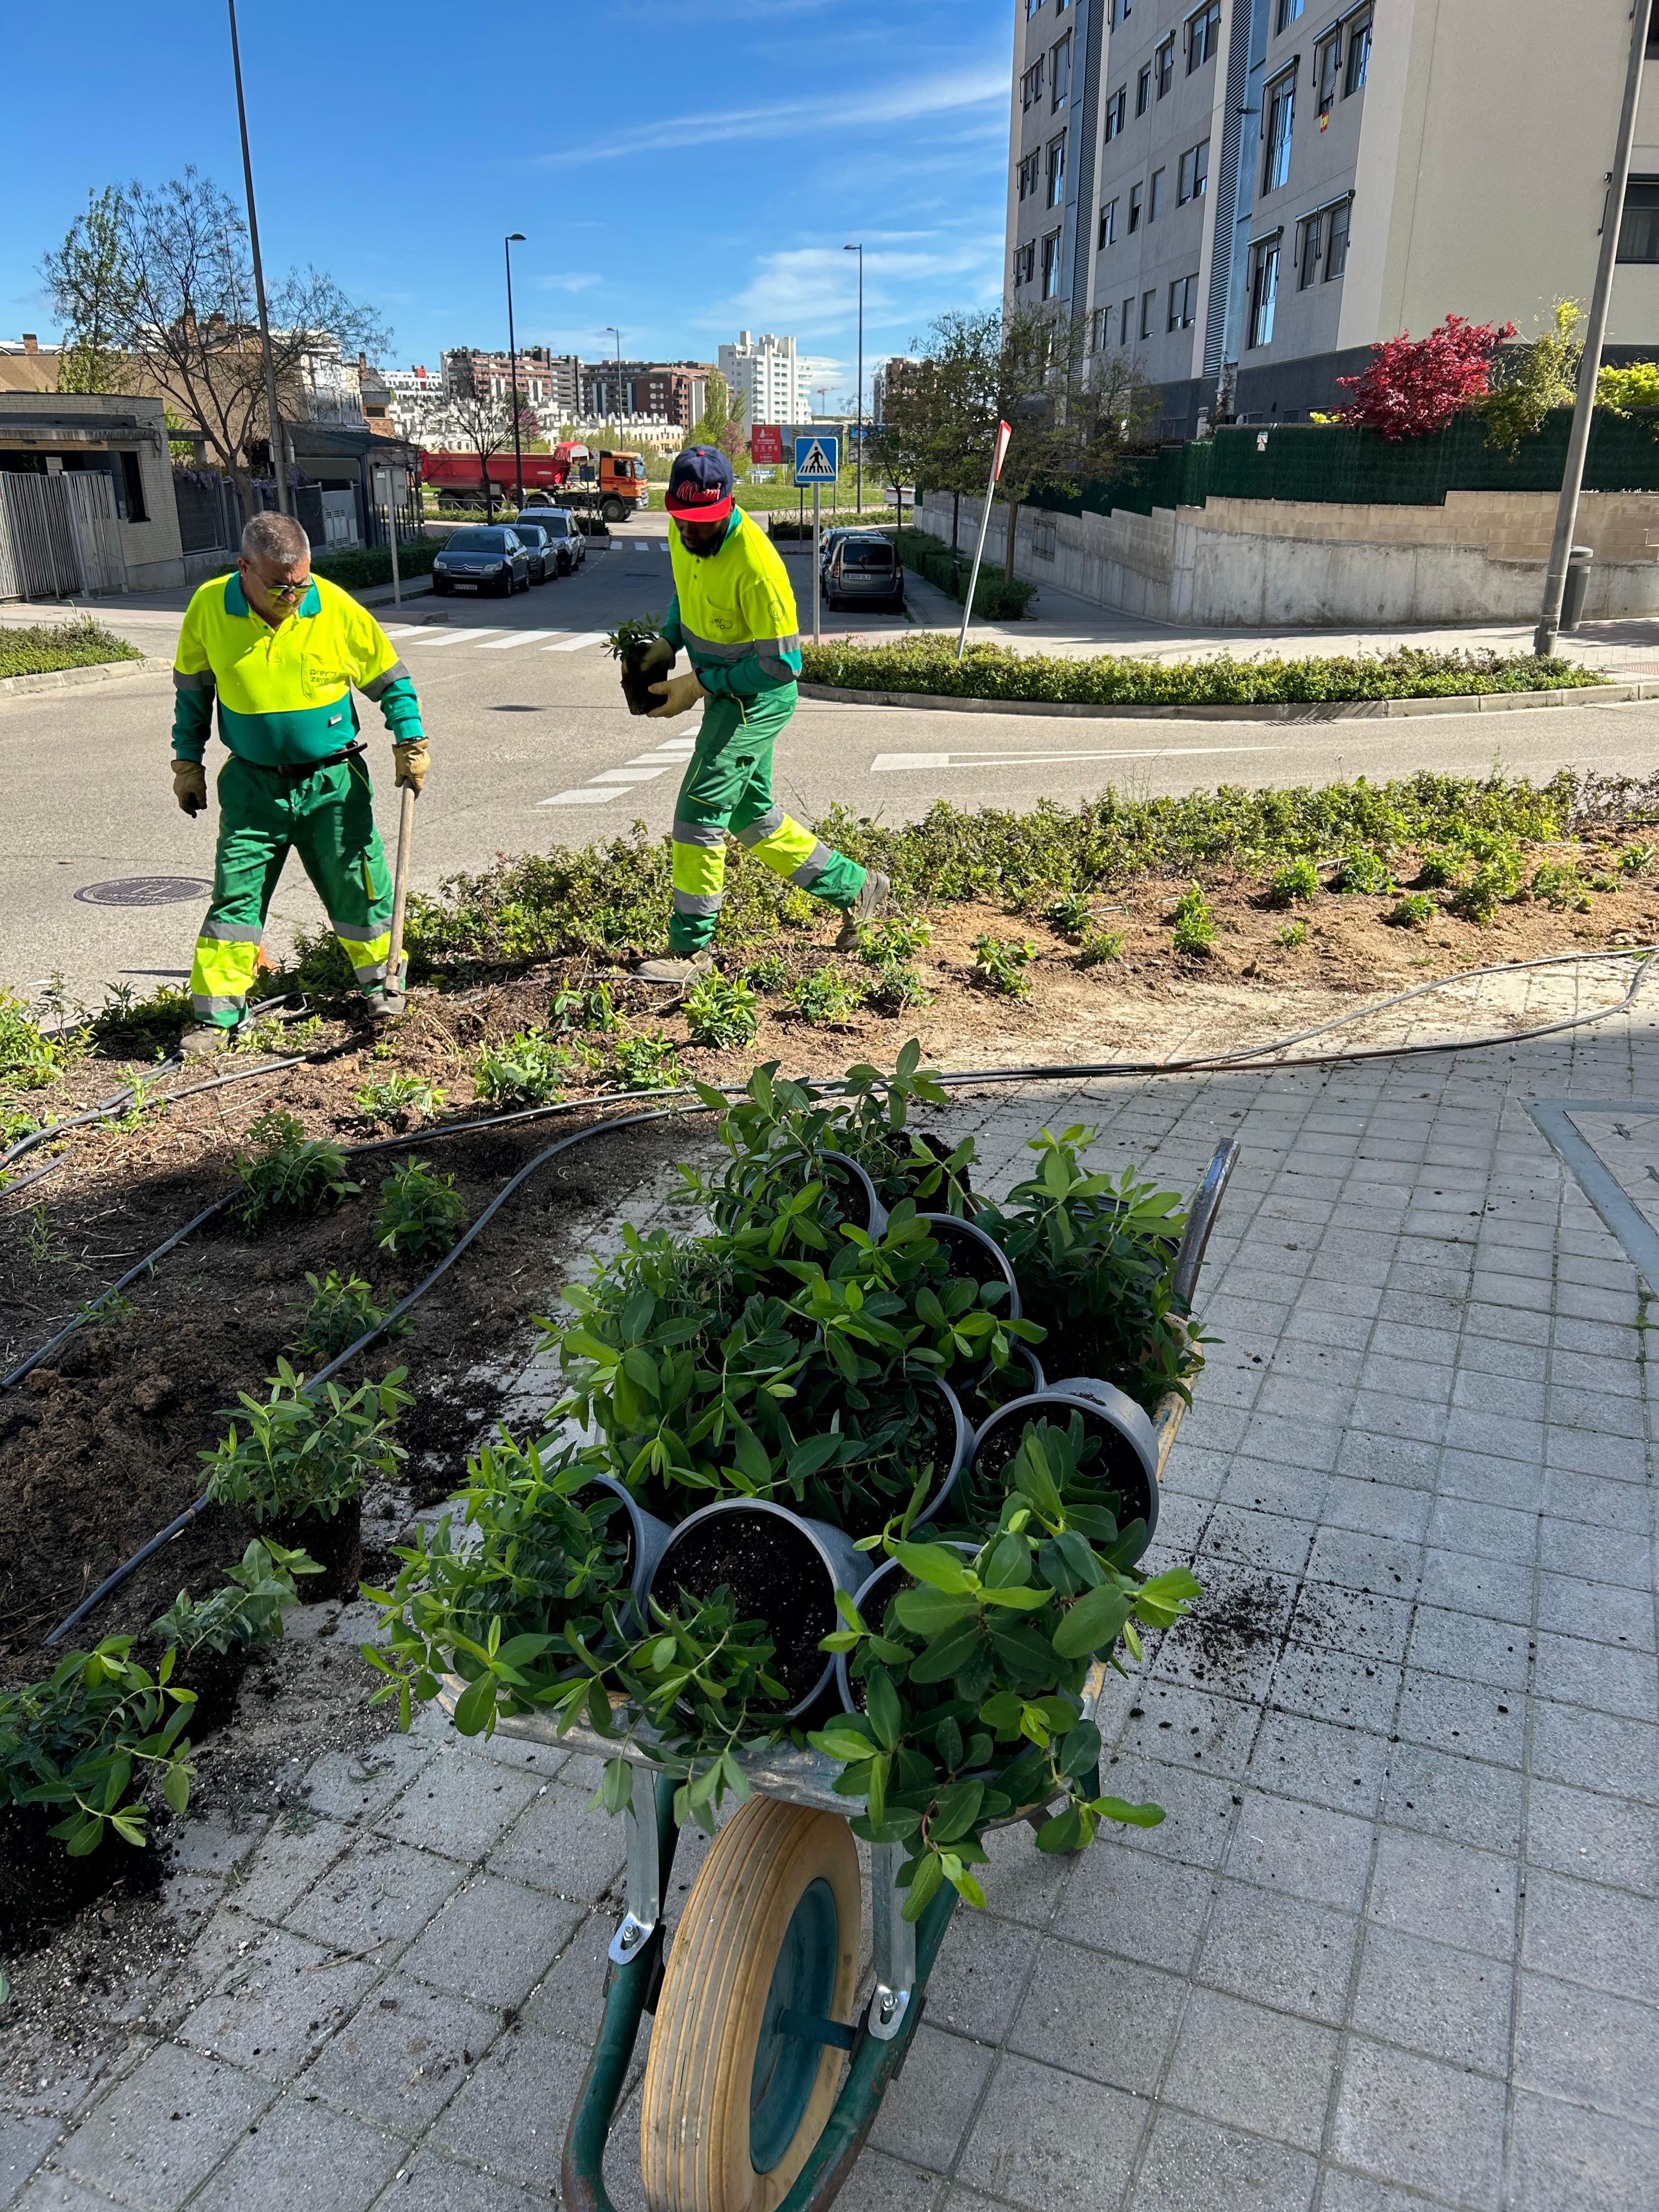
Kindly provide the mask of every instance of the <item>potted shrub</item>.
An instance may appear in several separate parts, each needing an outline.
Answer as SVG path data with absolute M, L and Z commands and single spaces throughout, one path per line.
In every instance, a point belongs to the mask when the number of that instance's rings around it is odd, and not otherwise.
M 1115 1498 L 1125 1520 L 1144 1523 L 1146 1542 L 1156 1526 L 1158 1505 L 1157 1443 L 1150 1418 L 1127 1395 L 1092 1377 L 1077 1377 L 1046 1385 L 1030 1395 L 1012 1400 L 989 1417 L 975 1438 L 965 1491 L 980 1509 L 1001 1494 L 1007 1480 L 1006 1470 L 1033 1427 L 1066 1437 L 1066 1447 L 1091 1485 L 1103 1494 Z
M 197 1742 L 229 1722 L 243 1674 L 253 1654 L 282 1635 L 283 1613 L 300 1600 L 295 1578 L 320 1574 L 324 1570 L 302 1551 L 287 1549 L 272 1540 L 251 1539 L 240 1564 L 228 1570 L 222 1584 L 198 1602 L 184 1591 L 150 1626 L 149 1637 L 171 1656 L 179 1682 L 195 1694 L 191 1736 Z
M 1017 1345 L 1008 1360 L 1000 1367 L 988 1358 L 976 1372 L 960 1380 L 955 1388 L 970 1427 L 976 1435 L 994 1414 L 1014 1400 L 1042 1391 L 1045 1387 L 1045 1373 L 1037 1352 L 1028 1344 Z
M 157 1788 L 176 1814 L 187 1805 L 191 1775 L 185 1735 L 193 1700 L 191 1692 L 172 1682 L 173 1654 L 165 1653 L 153 1674 L 131 1656 L 132 1638 L 114 1636 L 87 1651 L 67 1653 L 45 1681 L 0 1692 L 0 1923 L 26 1924 L 71 1911 L 134 1865 L 133 1853 L 147 1844 L 150 1792 Z M 154 1876 L 155 1860 L 140 1862 Z
M 662 704 L 661 698 L 653 696 L 649 687 L 667 678 L 676 659 L 676 649 L 661 635 L 655 617 L 649 615 L 620 623 L 607 635 L 606 642 L 611 655 L 621 663 L 622 689 L 632 715 L 647 715 Z
M 310 1395 L 288 1362 L 280 1360 L 266 1400 L 240 1393 L 241 1409 L 220 1445 L 200 1455 L 210 1470 L 208 1491 L 215 1503 L 244 1508 L 277 1546 L 307 1553 L 321 1569 L 301 1594 L 307 1604 L 353 1594 L 362 1565 L 361 1502 L 371 1477 L 392 1478 L 405 1455 L 392 1439 L 392 1427 L 410 1396 L 398 1388 L 407 1370 L 397 1368 L 380 1384 L 367 1383 L 349 1395 L 330 1382 L 319 1397 Z

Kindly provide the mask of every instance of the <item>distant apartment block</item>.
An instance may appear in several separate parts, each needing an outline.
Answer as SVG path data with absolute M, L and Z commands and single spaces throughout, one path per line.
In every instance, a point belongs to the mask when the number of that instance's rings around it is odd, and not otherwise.
M 1593 277 L 1629 40 L 1628 0 L 1576 0 L 1566 53 L 1562 9 L 1544 0 L 1016 0 L 1004 298 L 1089 315 L 1094 344 L 1133 353 L 1162 392 L 1164 434 L 1190 434 L 1200 416 L 1293 422 L 1342 404 L 1336 380 L 1362 368 L 1373 343 L 1407 330 L 1420 336 L 1453 311 L 1478 321 L 1513 321 L 1527 337 L 1559 296 L 1587 298 Z M 1659 351 L 1659 75 L 1650 67 L 1621 228 L 1607 350 L 1613 360 Z
M 597 421 L 635 419 L 665 423 L 689 430 L 702 412 L 709 368 L 708 364 L 601 361 L 580 364 L 581 411 L 585 417 Z
M 785 423 L 805 418 L 809 411 L 808 370 L 798 356 L 796 338 L 763 333 L 757 337 L 742 330 L 735 344 L 721 344 L 718 349 L 718 367 L 734 396 L 741 395 L 744 402 L 744 419 L 747 423 Z

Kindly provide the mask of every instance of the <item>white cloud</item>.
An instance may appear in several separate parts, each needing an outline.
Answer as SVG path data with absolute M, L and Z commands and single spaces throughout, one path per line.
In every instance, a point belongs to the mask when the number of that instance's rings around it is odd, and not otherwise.
M 572 272 L 568 274 L 539 276 L 534 280 L 536 289 L 580 294 L 600 285 L 605 280 L 601 274 L 594 272 Z
M 856 259 L 837 246 L 789 249 L 761 256 L 747 286 L 720 313 L 702 319 L 708 327 L 724 324 L 795 333 L 808 328 L 816 335 L 849 332 L 857 326 Z M 951 290 L 986 281 L 988 271 L 1000 286 L 1001 238 L 951 240 L 935 234 L 935 243 L 867 246 L 864 256 L 866 328 L 915 315 L 918 299 L 937 297 L 941 285 L 952 279 Z

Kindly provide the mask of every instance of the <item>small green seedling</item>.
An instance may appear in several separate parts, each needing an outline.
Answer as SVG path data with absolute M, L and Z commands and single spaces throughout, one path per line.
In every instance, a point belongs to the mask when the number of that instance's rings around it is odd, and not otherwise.
M 1344 857 L 1333 879 L 1332 888 L 1339 893 L 1386 896 L 1396 888 L 1385 859 L 1376 852 L 1363 848 Z
M 376 1222 L 377 1241 L 381 1249 L 413 1258 L 432 1256 L 449 1248 L 465 1218 L 465 1203 L 454 1188 L 454 1175 L 439 1176 L 410 1155 L 401 1168 L 382 1182 L 382 1198 Z
M 775 994 L 787 990 L 790 976 L 786 963 L 777 954 L 767 954 L 749 963 L 744 971 L 744 978 L 758 994 Z
M 860 956 L 866 964 L 878 968 L 892 961 L 908 961 L 931 943 L 932 927 L 922 918 L 890 916 L 877 922 L 861 924 L 857 934 Z
M 983 933 L 974 940 L 975 962 L 974 980 L 983 987 L 1006 995 L 1023 997 L 1029 996 L 1032 984 L 1024 971 L 1036 956 L 1038 949 L 1034 940 L 1000 939 Z
M 866 1001 L 876 1012 L 890 1016 L 927 1005 L 931 996 L 915 963 L 892 957 L 876 963 L 874 976 L 866 987 Z
M 299 1333 L 289 1348 L 293 1361 L 303 1370 L 312 1370 L 327 1364 L 384 1322 L 385 1311 L 375 1301 L 370 1285 L 354 1273 L 343 1278 L 331 1268 L 321 1281 L 313 1274 L 305 1276 L 313 1294 Z M 392 1324 L 385 1333 L 389 1336 L 408 1334 L 414 1323 L 404 1317 Z
M 1079 893 L 1065 893 L 1047 902 L 1042 909 L 1042 918 L 1060 933 L 1077 938 L 1086 931 L 1091 920 L 1092 908 L 1089 899 Z
M 1306 945 L 1309 934 L 1307 923 L 1298 921 L 1281 926 L 1277 933 L 1277 941 L 1283 948 L 1296 949 Z
M 722 1049 L 733 1049 L 752 1042 L 759 1024 L 753 987 L 744 977 L 728 978 L 716 971 L 701 977 L 687 994 L 684 1007 L 692 1042 Z
M 1304 857 L 1289 862 L 1270 878 L 1267 888 L 1268 903 L 1284 908 L 1296 902 L 1307 902 L 1316 899 L 1321 887 L 1316 866 L 1311 859 Z
M 340 1146 L 328 1139 L 307 1139 L 298 1118 L 275 1106 L 256 1117 L 248 1132 L 252 1149 L 235 1153 L 233 1168 L 242 1188 L 229 1210 L 249 1235 L 255 1233 L 272 1215 L 284 1212 L 316 1212 L 362 1188 L 349 1179 L 345 1156 Z
M 1216 921 L 1200 884 L 1194 880 L 1174 906 L 1172 943 L 1176 952 L 1188 957 L 1206 955 L 1216 934 Z
M 662 1035 L 624 1032 L 614 1037 L 611 1048 L 612 1073 L 621 1089 L 650 1092 L 682 1088 L 685 1078 L 672 1040 Z
M 1079 965 L 1085 969 L 1115 961 L 1121 957 L 1125 939 L 1122 933 L 1085 924 L 1080 933 Z
M 446 1094 L 428 1079 L 408 1075 L 389 1077 L 365 1084 L 353 1092 L 354 1103 L 365 1122 L 372 1126 L 390 1125 L 409 1120 L 416 1122 L 435 1116 L 445 1105 Z
M 572 1072 L 567 1051 L 540 1029 L 533 1028 L 514 1034 L 500 1045 L 481 1047 L 474 1063 L 473 1074 L 477 1098 L 481 1102 L 506 1108 L 562 1103 L 565 1094 L 561 1085 L 570 1079 Z
M 1425 927 L 1437 910 L 1435 900 L 1426 892 L 1418 891 L 1401 895 L 1384 919 L 1392 926 L 1401 927 Z
M 826 963 L 797 983 L 793 994 L 793 1004 L 809 1026 L 844 1027 L 864 1002 L 863 987 L 833 963 Z

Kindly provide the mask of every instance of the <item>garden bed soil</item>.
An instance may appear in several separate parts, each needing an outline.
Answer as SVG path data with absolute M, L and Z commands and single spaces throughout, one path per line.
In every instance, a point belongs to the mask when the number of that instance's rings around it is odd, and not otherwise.
M 268 1523 L 259 1532 L 283 1548 L 304 1550 L 323 1571 L 320 1574 L 303 1576 L 295 1583 L 301 1603 L 308 1605 L 355 1595 L 361 1577 L 362 1562 L 362 1498 L 346 1501 L 331 1517 L 313 1513 Z
M 819 1643 L 838 1626 L 833 1580 L 823 1558 L 808 1535 L 775 1515 L 733 1511 L 714 1516 L 676 1542 L 658 1583 L 659 1602 L 667 1602 L 670 1589 L 702 1600 L 723 1586 L 731 1593 L 738 1621 L 761 1621 L 775 1650 L 769 1670 L 786 1686 L 792 1707 L 808 1697 L 823 1677 L 827 1662 Z

